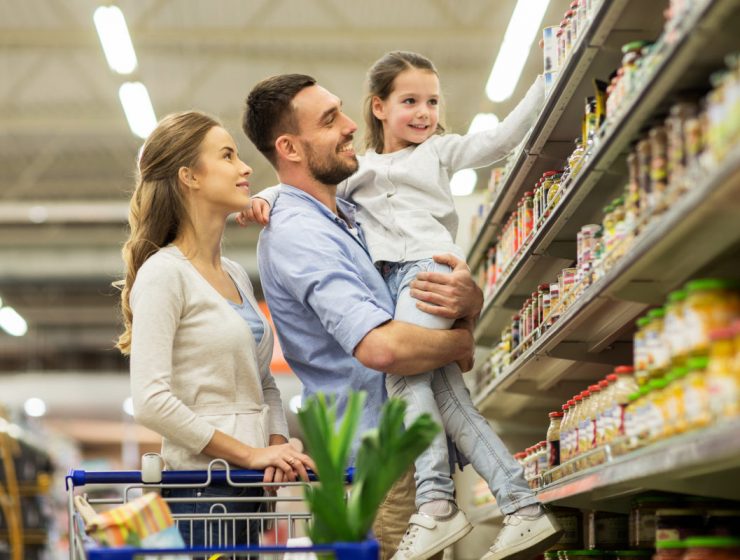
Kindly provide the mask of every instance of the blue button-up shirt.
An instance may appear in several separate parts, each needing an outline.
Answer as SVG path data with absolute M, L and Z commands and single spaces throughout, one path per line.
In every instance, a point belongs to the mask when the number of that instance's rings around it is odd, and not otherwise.
M 394 306 L 389 290 L 370 258 L 360 226 L 354 221 L 355 212 L 354 205 L 337 198 L 337 208 L 357 231 L 357 235 L 353 234 L 346 223 L 315 198 L 296 188 L 281 184 L 279 197 L 272 211 L 269 224 L 260 235 L 258 253 L 261 282 L 276 328 L 285 358 L 304 385 L 304 398 L 321 391 L 336 396 L 341 417 L 345 408 L 348 391 L 365 391 L 367 396 L 358 435 L 378 424 L 380 408 L 387 396 L 382 373 L 369 369 L 353 357 L 354 348 L 370 331 L 393 318 Z

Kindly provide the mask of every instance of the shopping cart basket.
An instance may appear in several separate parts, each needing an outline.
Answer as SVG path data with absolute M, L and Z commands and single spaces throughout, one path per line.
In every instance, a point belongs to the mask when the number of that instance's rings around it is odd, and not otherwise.
M 207 513 L 189 514 L 172 514 L 177 524 L 190 524 L 191 529 L 200 524 L 208 541 L 207 546 L 195 547 L 186 542 L 186 548 L 149 549 L 133 547 L 108 548 L 95 543 L 85 533 L 84 524 L 74 498 L 82 495 L 93 509 L 100 511 L 124 504 L 146 492 L 179 488 L 202 490 L 216 485 L 266 490 L 277 487 L 299 487 L 303 482 L 264 483 L 262 471 L 230 469 L 224 461 L 216 459 L 203 471 L 163 471 L 161 483 L 142 483 L 141 471 L 97 471 L 71 470 L 66 478 L 69 520 L 69 547 L 71 560 L 130 560 L 142 558 L 249 558 L 282 558 L 288 553 L 332 554 L 338 560 L 376 560 L 378 556 L 378 543 L 372 539 L 359 543 L 338 543 L 301 547 L 278 545 L 278 542 L 305 534 L 306 524 L 312 518 L 309 511 L 290 511 L 290 502 L 300 505 L 303 501 L 301 495 L 281 495 L 266 492 L 241 498 L 204 496 L 208 492 L 197 492 L 193 498 L 164 498 L 170 503 L 189 501 L 210 504 Z M 259 542 L 234 543 L 235 526 L 238 522 L 258 525 Z M 231 513 L 226 510 L 225 502 L 258 502 L 264 504 L 261 511 L 250 513 Z M 353 468 L 347 471 L 347 484 L 352 482 Z M 310 472 L 311 480 L 316 477 Z

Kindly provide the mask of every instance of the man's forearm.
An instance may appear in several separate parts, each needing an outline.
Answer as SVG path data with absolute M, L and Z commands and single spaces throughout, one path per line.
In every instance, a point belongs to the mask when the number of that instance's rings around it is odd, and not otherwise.
M 469 330 L 456 328 L 445 330 L 428 329 L 398 321 L 390 321 L 368 333 L 355 349 L 355 357 L 366 366 L 379 371 L 400 375 L 413 375 L 434 369 L 465 358 L 473 351 L 473 340 Z

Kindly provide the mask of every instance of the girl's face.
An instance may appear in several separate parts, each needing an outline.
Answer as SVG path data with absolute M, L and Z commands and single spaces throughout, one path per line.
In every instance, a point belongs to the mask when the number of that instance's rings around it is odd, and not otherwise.
M 439 79 L 434 72 L 418 69 L 407 69 L 396 76 L 390 96 L 383 100 L 376 96 L 372 99 L 373 114 L 382 122 L 384 133 L 384 153 L 394 152 L 412 145 L 417 145 L 428 139 L 436 132 L 439 120 L 439 106 L 440 94 Z
M 201 144 L 201 151 L 197 165 L 192 171 L 192 185 L 196 187 L 199 194 L 199 199 L 219 210 L 224 210 L 226 214 L 242 211 L 251 205 L 248 177 L 253 170 L 245 163 L 239 159 L 236 145 L 232 137 L 226 130 L 219 126 L 214 126 L 206 135 Z

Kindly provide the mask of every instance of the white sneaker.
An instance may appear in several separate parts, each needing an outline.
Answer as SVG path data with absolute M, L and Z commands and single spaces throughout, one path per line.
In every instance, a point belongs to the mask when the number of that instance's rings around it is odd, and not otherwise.
M 495 542 L 481 560 L 528 560 L 542 553 L 556 543 L 564 533 L 553 514 L 546 513 L 536 517 L 512 514 L 505 517 L 504 525 Z
M 458 510 L 454 515 L 444 520 L 424 514 L 415 514 L 410 518 L 409 525 L 396 553 L 391 560 L 423 560 L 427 559 L 461 539 L 473 529 L 462 510 Z

